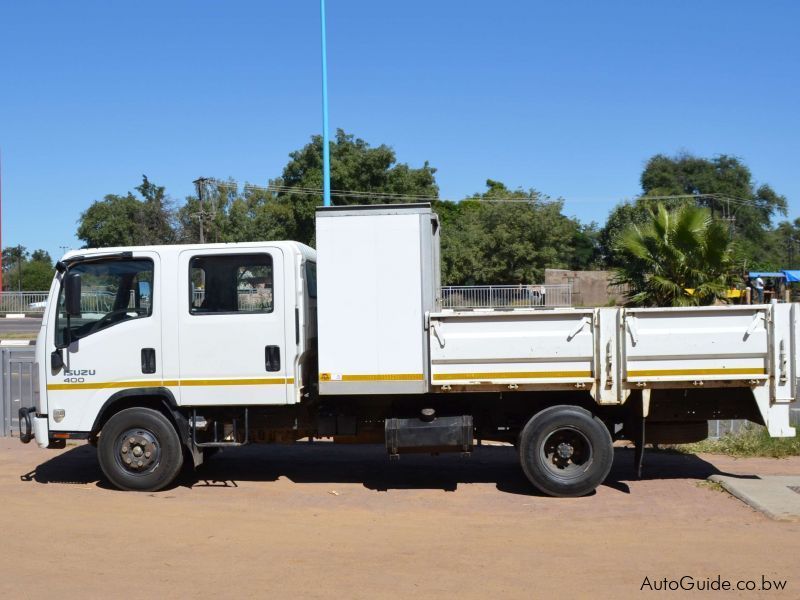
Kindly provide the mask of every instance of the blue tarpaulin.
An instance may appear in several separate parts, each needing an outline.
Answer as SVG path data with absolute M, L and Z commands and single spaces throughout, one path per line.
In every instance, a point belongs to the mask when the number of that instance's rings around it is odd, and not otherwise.
M 769 278 L 785 279 L 787 283 L 800 282 L 800 270 L 784 270 L 779 272 L 749 272 L 748 274 L 751 279 L 755 279 L 756 277 Z
M 793 282 L 800 282 L 800 270 L 784 270 L 783 272 L 786 277 L 786 281 L 790 283 Z

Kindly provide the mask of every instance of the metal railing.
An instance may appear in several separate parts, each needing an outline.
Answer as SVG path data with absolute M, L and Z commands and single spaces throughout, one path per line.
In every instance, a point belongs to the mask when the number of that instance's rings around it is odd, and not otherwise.
M 48 292 L 1 292 L 0 297 L 0 314 L 16 313 L 23 314 L 43 314 L 48 300 Z M 81 311 L 89 313 L 106 313 L 112 310 L 116 297 L 114 292 L 103 289 L 95 290 L 89 289 L 83 291 L 81 295 Z M 141 302 L 145 309 L 149 304 L 149 297 L 142 297 Z M 135 306 L 135 296 L 132 290 L 129 306 Z
M 442 286 L 441 291 L 442 309 L 471 308 L 521 308 L 544 307 L 568 307 L 572 305 L 572 284 L 559 284 L 557 285 L 513 285 L 469 286 Z
M 0 292 L 0 314 L 15 313 L 43 313 L 45 308 L 49 292 L 45 291 L 18 292 L 10 291 Z
M 243 311 L 271 311 L 274 304 L 272 288 L 256 288 L 254 289 L 241 289 L 237 290 L 238 310 Z M 197 308 L 202 308 L 205 302 L 205 290 L 192 290 L 192 307 Z
M 21 314 L 43 314 L 48 300 L 48 292 L 44 291 L 26 292 L 7 292 L 0 292 L 0 314 L 16 313 Z M 81 300 L 81 308 L 83 312 L 96 313 L 106 313 L 112 310 L 116 297 L 114 292 L 106 290 L 89 290 L 82 291 Z M 238 298 L 239 310 L 261 310 L 270 308 L 273 303 L 273 294 L 271 289 L 258 288 L 251 290 L 238 290 Z M 204 298 L 204 292 L 196 289 L 193 293 L 194 305 L 199 306 Z M 142 297 L 141 302 L 144 307 L 149 306 L 150 297 Z M 135 305 L 134 292 L 131 291 L 130 307 Z

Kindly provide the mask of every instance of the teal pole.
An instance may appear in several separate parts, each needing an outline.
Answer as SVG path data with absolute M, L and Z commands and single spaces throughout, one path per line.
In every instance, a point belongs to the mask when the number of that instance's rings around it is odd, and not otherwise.
M 329 137 L 328 112 L 327 73 L 326 30 L 326 21 L 325 0 L 320 0 L 321 24 L 321 46 L 322 68 L 322 93 L 323 115 L 323 206 L 331 206 L 330 189 L 330 160 Z

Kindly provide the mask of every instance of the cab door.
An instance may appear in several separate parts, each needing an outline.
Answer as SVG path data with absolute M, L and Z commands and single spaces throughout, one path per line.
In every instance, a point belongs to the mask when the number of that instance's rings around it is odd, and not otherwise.
M 89 431 L 103 404 L 114 394 L 129 389 L 157 388 L 163 385 L 162 364 L 161 320 L 163 313 L 159 254 L 151 251 L 136 251 L 125 255 L 90 256 L 82 261 L 71 263 L 68 273 L 81 277 L 81 313 L 67 317 L 63 287 L 59 283 L 54 288 L 57 296 L 48 308 L 47 353 L 48 358 L 55 352 L 64 364 L 47 369 L 46 384 L 51 431 Z
M 283 282 L 285 265 L 282 250 L 272 247 L 247 248 L 238 247 L 227 249 L 187 250 L 179 255 L 179 299 L 178 306 L 180 403 L 187 406 L 285 404 L 293 381 L 287 375 L 287 352 Z

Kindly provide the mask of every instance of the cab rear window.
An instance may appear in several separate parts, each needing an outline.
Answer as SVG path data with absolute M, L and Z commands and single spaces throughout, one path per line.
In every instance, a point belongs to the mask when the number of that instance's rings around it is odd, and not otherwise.
M 268 254 L 238 254 L 234 255 L 195 256 L 190 260 L 189 277 L 190 289 L 189 310 L 192 315 L 230 313 L 269 313 L 274 311 L 274 286 L 272 257 Z

